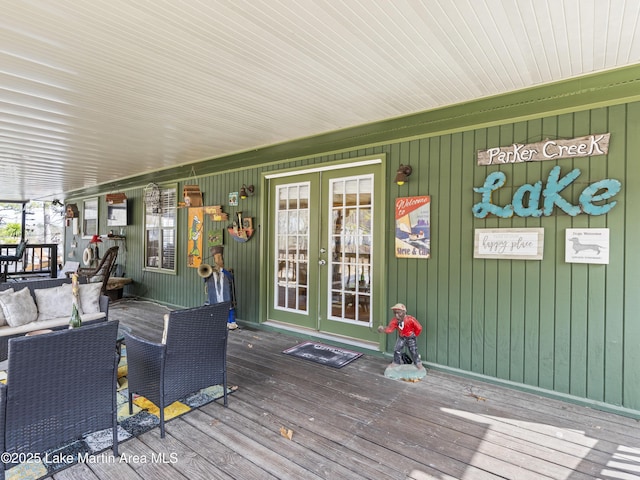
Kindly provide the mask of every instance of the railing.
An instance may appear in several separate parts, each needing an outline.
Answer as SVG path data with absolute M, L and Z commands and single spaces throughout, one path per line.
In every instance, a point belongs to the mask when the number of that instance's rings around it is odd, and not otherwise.
M 7 275 L 9 278 L 36 275 L 42 276 L 47 275 L 52 278 L 56 278 L 58 273 L 58 264 L 57 260 L 58 254 L 58 244 L 36 244 L 28 243 L 23 256 L 21 260 L 17 262 L 9 262 L 6 267 L 7 268 Z M 4 244 L 0 246 L 0 255 L 14 255 L 18 244 Z M 5 267 L 2 264 L 3 271 Z

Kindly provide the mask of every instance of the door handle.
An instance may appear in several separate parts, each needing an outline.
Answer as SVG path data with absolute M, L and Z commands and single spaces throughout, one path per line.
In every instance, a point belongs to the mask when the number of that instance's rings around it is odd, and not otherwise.
M 322 259 L 320 260 L 319 260 L 318 264 L 321 266 L 326 265 L 326 260 Z

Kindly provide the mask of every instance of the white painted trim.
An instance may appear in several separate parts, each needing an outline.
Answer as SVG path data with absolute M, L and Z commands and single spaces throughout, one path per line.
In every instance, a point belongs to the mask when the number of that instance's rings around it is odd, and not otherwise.
M 326 165 L 302 169 L 290 170 L 283 172 L 277 172 L 266 174 L 264 178 L 269 179 L 280 178 L 324 171 L 329 171 L 362 166 L 378 164 L 382 164 L 382 158 L 377 158 L 373 159 L 347 163 L 343 163 L 331 165 Z
M 262 326 L 266 326 L 278 331 L 285 331 L 306 336 L 304 338 L 310 338 L 318 340 L 326 340 L 363 349 L 370 350 L 376 352 L 381 352 L 379 344 L 374 343 L 334 334 L 319 331 L 297 326 L 274 320 L 269 320 L 260 324 Z M 250 322 L 245 325 L 252 325 Z

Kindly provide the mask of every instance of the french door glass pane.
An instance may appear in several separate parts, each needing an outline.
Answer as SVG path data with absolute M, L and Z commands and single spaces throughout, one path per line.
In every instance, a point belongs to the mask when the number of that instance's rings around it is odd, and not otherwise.
M 329 267 L 330 288 L 331 294 L 329 300 L 329 319 L 359 324 L 370 324 L 371 284 L 372 266 L 370 260 L 372 256 L 372 217 L 373 183 L 372 175 L 330 180 L 330 196 L 331 200 L 330 211 L 331 224 L 329 229 L 331 254 L 331 261 Z
M 275 271 L 276 294 L 274 300 L 274 308 L 284 310 L 302 312 L 307 312 L 307 302 L 308 280 L 307 276 L 309 233 L 309 183 L 304 183 L 283 185 L 277 187 L 276 224 L 276 245 L 277 249 Z

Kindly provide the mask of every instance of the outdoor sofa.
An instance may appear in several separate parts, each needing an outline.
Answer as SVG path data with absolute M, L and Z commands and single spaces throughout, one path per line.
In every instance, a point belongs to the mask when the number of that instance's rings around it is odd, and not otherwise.
M 58 278 L 23 282 L 10 282 L 0 283 L 0 362 L 7 359 L 9 339 L 26 335 L 27 333 L 39 330 L 58 330 L 68 328 L 72 307 L 71 278 Z M 102 283 L 85 283 L 81 281 L 79 286 L 82 311 L 81 316 L 83 325 L 96 323 L 108 320 L 109 297 L 101 294 Z

